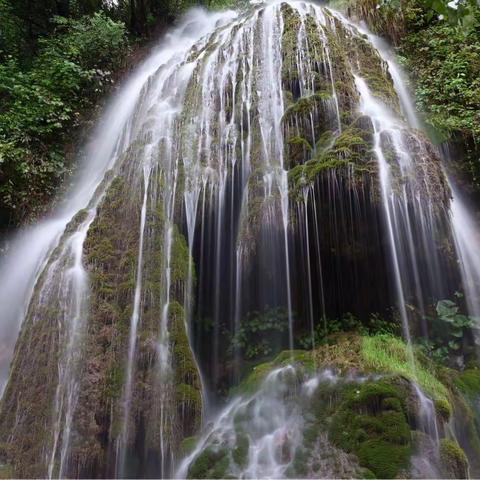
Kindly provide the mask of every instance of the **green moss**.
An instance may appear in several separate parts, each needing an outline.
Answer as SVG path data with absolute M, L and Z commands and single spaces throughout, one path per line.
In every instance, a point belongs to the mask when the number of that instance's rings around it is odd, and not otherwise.
M 285 122 L 296 117 L 305 117 L 309 115 L 314 109 L 319 107 L 322 101 L 327 100 L 331 98 L 331 92 L 319 92 L 314 94 L 300 98 L 294 103 L 285 110 L 283 117 L 282 122 Z
M 224 448 L 214 449 L 213 447 L 209 447 L 199 454 L 199 455 L 191 465 L 188 472 L 187 478 L 191 479 L 210 478 L 224 478 L 224 477 L 229 465 L 228 451 Z
M 198 440 L 196 436 L 192 436 L 184 438 L 180 444 L 180 451 L 182 456 L 186 456 L 190 454 L 195 448 Z
M 361 128 L 355 127 L 346 128 L 340 135 L 333 140 L 332 132 L 326 132 L 320 137 L 317 150 L 315 156 L 303 165 L 298 165 L 291 169 L 289 173 L 289 181 L 294 192 L 304 186 L 311 184 L 319 175 L 332 170 L 345 171 L 346 176 L 350 179 L 352 178 L 346 167 L 353 167 L 354 171 L 358 174 L 357 177 L 361 176 L 363 172 L 375 173 L 377 167 L 371 151 L 370 142 L 370 132 Z
M 307 140 L 302 137 L 298 136 L 292 136 L 287 140 L 286 145 L 287 152 L 286 156 L 288 160 L 288 165 L 291 166 L 297 165 L 302 163 L 309 158 L 312 148 L 310 144 Z
M 249 441 L 248 436 L 244 434 L 239 434 L 241 435 L 237 435 L 235 448 L 232 451 L 232 457 L 236 464 L 241 468 L 245 467 L 248 460 L 249 446 Z
M 198 388 L 196 388 L 189 384 L 181 383 L 182 384 L 176 385 L 177 405 L 180 406 L 187 404 L 194 407 L 196 411 L 201 411 L 202 401 L 201 394 Z
M 199 373 L 189 342 L 186 330 L 183 307 L 177 301 L 171 301 L 169 311 L 169 328 L 174 370 L 174 387 L 177 409 L 180 415 L 184 415 L 187 410 L 189 413 L 189 425 L 186 426 L 188 431 L 194 433 L 199 426 L 201 417 L 202 405 L 201 387 Z
M 273 369 L 281 367 L 291 364 L 294 364 L 302 368 L 305 372 L 309 371 L 313 371 L 314 367 L 312 352 L 300 350 L 288 350 L 280 353 L 273 361 L 256 365 L 250 374 L 239 386 L 232 389 L 232 394 L 250 394 L 255 392 L 258 388 L 260 384 Z
M 410 380 L 418 383 L 425 393 L 429 395 L 436 401 L 440 400 L 449 403 L 449 396 L 447 388 L 436 378 L 432 370 L 427 366 L 418 362 L 412 363 L 413 353 L 409 353 L 407 345 L 399 338 L 389 335 L 377 335 L 362 338 L 362 347 L 361 351 L 362 359 L 366 368 L 381 372 L 389 372 L 402 375 Z
M 191 258 L 187 242 L 184 236 L 179 231 L 176 225 L 173 228 L 173 241 L 171 259 L 171 279 L 172 283 L 180 281 L 188 281 L 189 263 Z M 195 272 L 192 265 L 192 276 L 194 281 Z
M 444 473 L 450 478 L 468 478 L 468 462 L 465 453 L 456 441 L 446 438 L 441 440 L 440 445 L 440 457 Z
M 438 416 L 446 422 L 448 422 L 451 416 L 452 412 L 452 408 L 449 401 L 440 398 L 436 400 L 435 405 L 435 409 Z
M 329 158 L 327 159 L 316 159 L 308 161 L 305 165 L 298 165 L 289 171 L 289 181 L 294 185 L 295 189 L 311 184 L 315 179 L 316 177 L 324 172 L 347 166 L 348 162 L 344 160 L 334 159 Z
M 408 461 L 411 451 L 410 428 L 407 420 L 405 398 L 402 388 L 393 381 L 383 381 L 371 382 L 351 387 L 332 419 L 329 435 L 334 444 L 346 451 L 356 454 L 361 466 L 369 469 L 379 478 L 394 478 L 400 470 L 408 465 Z
M 123 363 L 119 361 L 119 364 L 115 364 L 111 365 L 107 373 L 107 379 L 106 383 L 105 396 L 110 399 L 117 399 L 121 397 L 124 380 L 124 370 Z
M 170 315 L 170 337 L 173 349 L 173 356 L 175 360 L 175 367 L 177 382 L 178 386 L 185 382 L 185 379 L 196 378 L 199 383 L 198 372 L 190 346 L 185 327 L 184 314 L 183 306 L 174 300 L 170 305 L 169 311 Z M 198 388 L 198 383 L 195 384 Z
M 67 234 L 75 232 L 78 228 L 87 218 L 89 213 L 88 209 L 82 209 L 80 210 L 79 210 L 68 224 L 65 229 L 65 234 Z
M 358 450 L 358 455 L 360 463 L 368 468 L 375 476 L 374 478 L 395 478 L 400 469 L 408 466 L 408 459 L 410 455 L 411 446 L 400 446 L 378 440 L 371 440 L 363 443 Z
M 459 389 L 461 391 L 469 397 L 474 398 L 480 395 L 480 368 L 474 368 L 472 369 L 468 369 L 461 373 L 455 380 L 455 384 Z

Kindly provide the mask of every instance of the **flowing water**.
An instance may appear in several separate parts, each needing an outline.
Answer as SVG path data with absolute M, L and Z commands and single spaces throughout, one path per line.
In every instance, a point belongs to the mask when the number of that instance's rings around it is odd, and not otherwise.
M 455 189 L 452 195 L 435 150 L 421 132 L 401 73 L 384 44 L 337 13 L 309 2 L 279 1 L 246 5 L 243 10 L 210 13 L 194 9 L 167 35 L 113 99 L 83 156 L 85 160 L 72 191 L 54 216 L 16 238 L 0 269 L 1 301 L 0 373 L 3 389 L 11 363 L 11 375 L 2 400 L 12 411 L 1 420 L 10 442 L 22 442 L 34 420 L 35 390 L 46 389 L 36 408 L 45 410 L 42 427 L 33 434 L 32 460 L 38 476 L 137 476 L 170 477 L 179 463 L 179 441 L 197 431 L 204 413 L 214 419 L 176 473 L 183 478 L 203 448 L 241 442 L 235 418 L 249 426 L 247 460 L 239 464 L 229 457 L 229 473 L 236 476 L 281 478 L 292 473 L 292 462 L 303 441 L 305 418 L 291 391 L 307 404 L 312 392 L 340 381 L 332 371 L 316 377 L 300 376 L 293 364 L 269 372 L 258 394 L 237 397 L 220 411 L 221 395 L 240 379 L 251 359 L 249 328 L 261 329 L 274 317 L 270 343 L 261 346 L 267 353 L 296 347 L 296 336 L 305 335 L 315 347 L 315 329 L 347 311 L 364 318 L 373 312 L 388 314 L 393 306 L 408 344 L 419 334 L 429 334 L 421 321 L 429 304 L 450 296 L 462 284 L 471 314 L 480 313 L 480 258 L 470 242 L 476 227 Z M 321 449 L 335 453 L 340 461 L 320 471 L 310 465 L 311 475 L 354 474 L 358 471 L 324 437 L 315 446 L 316 457 L 324 459 Z M 421 429 L 437 446 L 439 434 L 432 401 L 416 386 Z M 42 366 L 29 396 L 16 389 L 19 379 L 32 375 L 30 357 Z M 456 258 L 443 254 L 455 244 Z M 34 340 L 39 337 L 46 345 L 42 351 Z
M 461 267 L 463 284 L 469 311 L 470 314 L 476 317 L 480 317 L 480 252 L 475 246 L 479 237 L 480 233 L 478 222 L 475 222 L 460 193 L 455 187 L 452 187 L 453 198 L 451 207 L 452 223 L 455 239 L 455 243 L 458 253 Z

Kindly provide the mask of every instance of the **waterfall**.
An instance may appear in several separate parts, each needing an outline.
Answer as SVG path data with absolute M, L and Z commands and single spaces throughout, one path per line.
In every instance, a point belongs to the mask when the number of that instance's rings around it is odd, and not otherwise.
M 230 460 L 231 470 L 227 472 L 236 476 L 240 475 L 249 478 L 283 478 L 286 470 L 293 459 L 295 451 L 301 440 L 301 433 L 302 421 L 299 411 L 294 406 L 285 404 L 283 397 L 288 390 L 288 379 L 294 379 L 296 373 L 291 364 L 274 370 L 267 375 L 258 394 L 250 398 L 237 398 L 221 413 L 190 455 L 181 464 L 176 474 L 177 478 L 186 478 L 190 465 L 198 455 L 208 445 L 215 447 L 229 445 L 233 449 L 236 444 L 242 441 L 247 444 L 248 456 L 244 469 L 239 471 L 239 465 L 235 465 L 234 458 Z M 243 419 L 245 423 L 241 428 L 235 418 Z M 254 425 L 254 430 L 248 431 L 243 429 Z M 288 450 L 282 451 L 284 444 Z M 252 419 L 245 420 L 252 414 Z
M 207 473 L 244 477 L 327 476 L 368 474 L 338 446 L 343 442 L 341 428 L 329 438 L 327 416 L 342 426 L 349 422 L 331 407 L 339 397 L 347 404 L 366 400 L 359 406 L 374 417 L 381 402 L 385 415 L 415 414 L 421 431 L 438 447 L 441 435 L 432 391 L 424 391 L 413 365 L 414 377 L 398 378 L 379 395 L 368 388 L 382 375 L 341 375 L 332 370 L 316 371 L 319 359 L 313 354 L 304 370 L 297 361 L 300 338 L 316 351 L 316 333 L 328 334 L 332 321 L 349 312 L 365 321 L 374 312 L 401 324 L 409 359 L 413 359 L 412 343 L 419 336 L 427 336 L 426 307 L 463 287 L 471 313 L 479 312 L 480 261 L 469 240 L 475 228 L 457 192 L 447 181 L 437 152 L 421 131 L 401 73 L 387 49 L 374 36 L 328 8 L 304 1 L 253 2 L 236 11 L 209 13 L 195 8 L 170 31 L 111 101 L 88 147 L 74 187 L 56 213 L 14 240 L 8 257 L 0 268 L 0 301 L 7 306 L 0 321 L 0 375 L 6 383 L 0 410 L 0 443 L 13 444 L 11 456 L 20 476 L 79 477 L 183 477 L 194 474 L 204 453 L 223 470 Z M 253 364 L 268 360 L 283 349 L 289 349 L 280 365 L 272 363 L 251 392 L 235 394 L 225 408 L 225 398 Z M 198 434 L 193 451 L 183 456 L 183 441 Z M 416 413 L 396 391 L 402 388 L 418 407 Z M 306 470 L 301 472 L 295 459 L 309 454 Z
M 475 239 L 479 238 L 479 230 L 465 202 L 456 188 L 451 185 L 453 196 L 451 209 L 452 221 L 452 227 L 454 232 L 456 248 L 458 252 L 460 263 L 463 282 L 469 313 L 477 318 L 480 313 L 480 258 L 478 249 L 474 247 L 476 244 Z

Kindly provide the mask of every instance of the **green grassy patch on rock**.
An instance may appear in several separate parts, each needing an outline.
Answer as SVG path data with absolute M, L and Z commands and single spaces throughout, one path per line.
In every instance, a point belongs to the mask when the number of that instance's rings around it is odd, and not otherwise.
M 412 361 L 414 355 L 408 351 L 408 347 L 400 338 L 389 335 L 382 334 L 362 338 L 362 347 L 361 349 L 362 359 L 366 368 L 374 371 L 395 373 L 403 376 L 408 379 L 417 383 L 423 389 L 426 394 L 430 396 L 435 400 L 449 401 L 449 395 L 447 389 L 423 363 Z

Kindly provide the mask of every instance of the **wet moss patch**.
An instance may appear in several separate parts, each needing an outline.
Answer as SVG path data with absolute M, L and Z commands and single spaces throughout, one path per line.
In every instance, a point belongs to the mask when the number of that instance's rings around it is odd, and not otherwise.
M 333 418 L 329 434 L 333 442 L 339 447 L 346 451 L 356 454 L 361 466 L 368 468 L 378 478 L 395 478 L 399 470 L 408 466 L 408 461 L 411 451 L 410 428 L 407 420 L 405 398 L 404 391 L 392 381 L 368 382 L 362 385 L 353 386 Z
M 456 441 L 446 438 L 441 440 L 440 445 L 440 457 L 444 473 L 447 478 L 468 478 L 468 462 L 465 453 Z
M 227 449 L 223 448 L 218 448 L 208 447 L 199 455 L 189 469 L 187 478 L 191 479 L 204 478 L 218 479 L 225 478 L 225 474 L 229 466 L 230 461 Z

